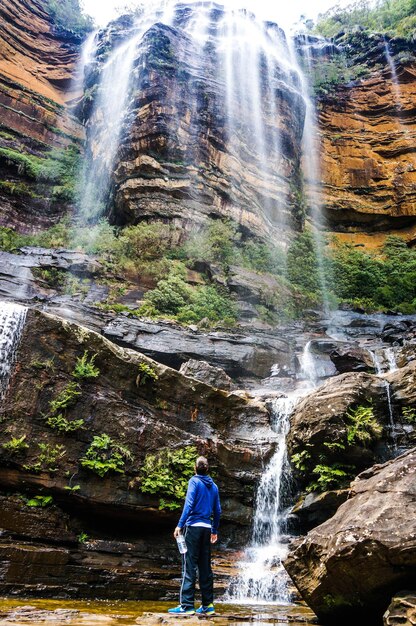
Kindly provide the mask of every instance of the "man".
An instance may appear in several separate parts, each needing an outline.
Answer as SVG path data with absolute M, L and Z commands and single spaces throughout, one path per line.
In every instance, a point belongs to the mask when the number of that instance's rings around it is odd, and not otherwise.
M 183 563 L 182 582 L 180 592 L 180 603 L 178 607 L 168 610 L 169 614 L 180 615 L 191 615 L 195 614 L 194 602 L 195 592 L 196 572 L 198 568 L 200 589 L 202 597 L 202 605 L 196 610 L 196 614 L 212 615 L 216 613 L 213 602 L 213 575 L 211 565 L 211 544 L 216 543 L 218 536 L 218 529 L 221 511 L 218 488 L 208 474 L 209 466 L 206 457 L 199 456 L 195 464 L 195 474 L 189 481 L 184 507 L 178 525 L 175 529 L 174 534 L 175 539 L 183 532 L 187 547 L 187 551 L 183 556 Z

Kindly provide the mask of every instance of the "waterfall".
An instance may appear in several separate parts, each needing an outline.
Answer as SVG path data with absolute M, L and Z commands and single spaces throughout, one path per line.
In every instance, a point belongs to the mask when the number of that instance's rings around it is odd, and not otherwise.
M 22 306 L 6 302 L 0 302 L 0 401 L 3 399 L 7 391 L 10 376 L 14 362 L 16 352 L 25 321 L 27 309 Z
M 400 107 L 400 87 L 399 83 L 395 64 L 389 49 L 389 46 L 387 40 L 384 41 L 385 56 L 391 73 L 393 89 L 396 101 Z
M 375 369 L 378 376 L 397 370 L 397 366 L 393 348 L 387 348 L 380 351 L 375 351 L 371 352 L 373 359 Z M 389 420 L 390 431 L 393 445 L 393 450 L 397 452 L 397 440 L 396 425 L 394 419 L 394 414 L 391 399 L 390 383 L 383 379 L 384 386 L 385 386 Z
M 276 450 L 261 478 L 256 498 L 254 523 L 251 546 L 246 550 L 245 560 L 239 563 L 239 574 L 231 583 L 226 599 L 231 602 L 252 603 L 277 602 L 283 604 L 290 602 L 290 596 L 288 584 L 288 577 L 283 567 L 282 563 L 286 555 L 289 537 L 289 522 L 291 483 L 290 465 L 287 454 L 286 439 L 290 424 L 289 420 L 298 396 L 275 399 L 273 410 L 276 439 Z
M 290 49 L 292 58 L 300 79 L 301 92 L 306 104 L 306 111 L 302 142 L 302 158 L 307 200 L 316 250 L 319 279 L 322 292 L 323 305 L 326 311 L 330 310 L 326 273 L 324 265 L 323 244 L 321 233 L 323 229 L 322 200 L 321 188 L 320 153 L 319 134 L 316 116 L 316 108 L 312 96 L 312 89 L 308 77 L 313 76 L 313 64 L 312 49 L 306 37 L 303 42 L 302 52 L 306 72 L 302 71 L 302 65 L 296 47 L 294 39 L 290 39 Z

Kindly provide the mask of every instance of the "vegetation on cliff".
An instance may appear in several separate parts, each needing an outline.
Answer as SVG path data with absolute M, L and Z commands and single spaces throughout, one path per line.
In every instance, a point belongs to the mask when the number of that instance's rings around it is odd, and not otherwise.
M 326 37 L 332 37 L 343 31 L 351 31 L 357 28 L 388 34 L 394 36 L 400 36 L 410 38 L 414 35 L 416 28 L 416 0 L 378 0 L 374 3 L 370 0 L 358 0 L 343 8 L 337 5 L 320 16 L 315 28 L 316 32 Z
M 84 13 L 81 7 L 79 0 L 44 0 L 44 2 L 48 11 L 51 15 L 56 25 L 62 28 L 76 33 L 77 34 L 82 35 L 92 30 L 93 26 L 92 18 Z

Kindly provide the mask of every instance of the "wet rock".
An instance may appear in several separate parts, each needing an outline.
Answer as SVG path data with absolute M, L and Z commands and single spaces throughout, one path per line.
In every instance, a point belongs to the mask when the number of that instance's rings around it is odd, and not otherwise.
M 206 383 L 213 387 L 226 390 L 230 390 L 235 386 L 232 380 L 222 368 L 215 367 L 204 361 L 190 360 L 181 365 L 179 372 L 186 376 L 191 377 Z
M 119 344 L 133 347 L 154 359 L 171 367 L 179 368 L 183 363 L 191 359 L 202 359 L 215 366 L 223 368 L 230 377 L 237 378 L 253 376 L 263 378 L 269 374 L 273 365 L 277 363 L 290 368 L 292 364 L 289 342 L 273 333 L 248 330 L 205 332 L 185 329 L 173 324 L 124 318 L 119 316 L 103 328 L 103 335 Z
M 302 534 L 321 524 L 333 516 L 341 504 L 347 500 L 349 491 L 347 488 L 341 490 L 327 491 L 323 493 L 310 493 L 300 499 L 300 500 L 293 508 L 291 512 L 299 519 L 300 530 Z
M 339 344 L 330 354 L 330 357 L 336 368 L 339 373 L 344 373 L 352 371 L 363 371 L 371 373 L 375 373 L 374 361 L 370 352 L 366 349 L 355 346 Z
M 416 592 L 411 592 L 403 591 L 395 594 L 386 612 L 383 617 L 383 622 L 384 626 L 416 626 Z
M 304 461 L 303 481 L 314 478 L 310 473 L 315 466 L 323 463 L 323 457 L 326 464 L 341 463 L 363 469 L 378 460 L 377 441 L 367 446 L 357 444 L 349 445 L 348 438 L 348 420 L 346 416 L 349 410 L 360 405 L 366 405 L 372 400 L 375 416 L 381 424 L 388 424 L 388 412 L 385 383 L 377 377 L 364 373 L 347 373 L 331 378 L 319 388 L 311 393 L 298 404 L 292 416 L 290 431 L 288 437 L 288 449 L 290 454 L 302 454 L 307 457 Z
M 398 589 L 410 586 L 414 583 L 416 572 L 416 448 L 403 455 L 382 465 L 376 465 L 358 477 L 351 485 L 350 497 L 337 511 L 333 517 L 293 544 L 284 565 L 302 596 L 324 624 L 349 624 L 354 623 L 379 624 L 392 596 Z

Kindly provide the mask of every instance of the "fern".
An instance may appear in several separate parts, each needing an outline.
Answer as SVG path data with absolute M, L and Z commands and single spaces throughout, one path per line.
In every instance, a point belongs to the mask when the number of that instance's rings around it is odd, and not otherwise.
M 85 351 L 82 357 L 78 358 L 74 369 L 72 374 L 74 378 L 79 379 L 91 379 L 96 378 L 100 375 L 100 371 L 94 364 L 95 359 L 97 355 L 95 354 L 88 358 L 88 351 Z

